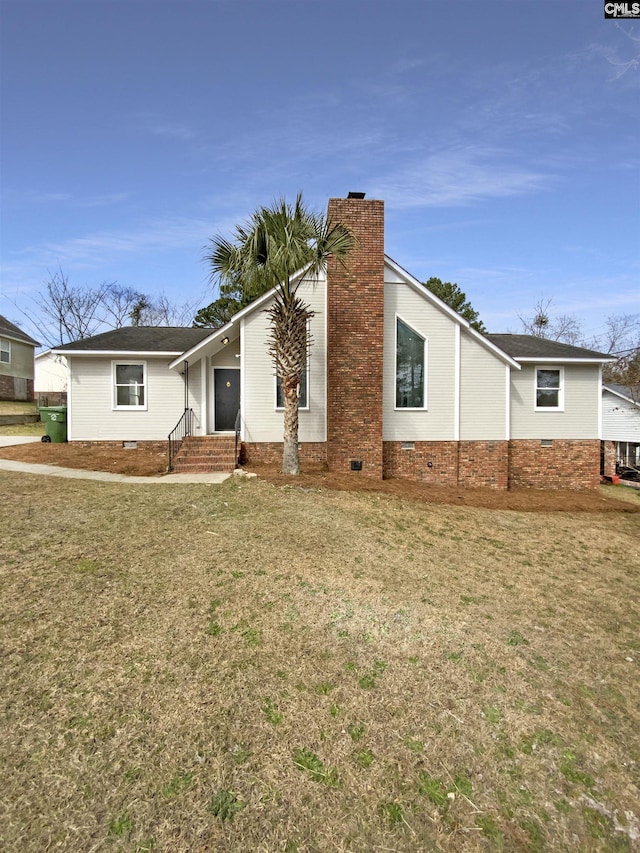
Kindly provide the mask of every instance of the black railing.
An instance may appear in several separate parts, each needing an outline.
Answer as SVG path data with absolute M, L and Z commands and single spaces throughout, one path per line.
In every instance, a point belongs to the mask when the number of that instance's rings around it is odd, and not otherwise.
M 193 430 L 194 414 L 192 408 L 186 408 L 176 426 L 171 432 L 168 437 L 169 447 L 169 453 L 168 470 L 171 471 L 173 466 L 173 462 L 179 450 L 184 438 L 191 435 Z
M 239 407 L 236 416 L 234 430 L 235 428 L 235 467 L 239 469 L 240 465 L 239 453 L 238 451 L 241 428 L 241 411 Z

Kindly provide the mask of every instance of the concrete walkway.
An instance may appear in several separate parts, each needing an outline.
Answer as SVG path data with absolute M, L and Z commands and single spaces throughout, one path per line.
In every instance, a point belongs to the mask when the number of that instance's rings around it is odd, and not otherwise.
M 36 463 L 28 463 L 11 460 L 0 459 L 0 471 L 6 471 L 77 479 L 92 480 L 115 483 L 146 484 L 156 484 L 161 485 L 174 484 L 220 484 L 233 475 L 224 472 L 181 474 L 169 474 L 161 476 L 132 476 L 114 473 L 69 468 Z
M 37 436 L 36 437 L 28 436 L 22 436 L 0 435 L 0 447 L 4 447 L 36 442 L 41 442 L 41 438 Z

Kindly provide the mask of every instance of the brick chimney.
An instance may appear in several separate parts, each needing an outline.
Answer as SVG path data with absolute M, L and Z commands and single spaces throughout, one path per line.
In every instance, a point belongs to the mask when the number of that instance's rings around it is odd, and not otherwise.
M 384 320 L 384 203 L 379 200 L 364 200 L 364 193 L 350 193 L 347 199 L 329 199 L 328 218 L 331 223 L 340 222 L 351 229 L 357 238 L 357 245 L 347 258 L 344 267 L 333 258 L 329 260 L 327 274 L 327 462 L 331 470 L 344 472 L 353 471 L 353 476 L 365 476 L 382 479 L 383 473 L 383 342 Z

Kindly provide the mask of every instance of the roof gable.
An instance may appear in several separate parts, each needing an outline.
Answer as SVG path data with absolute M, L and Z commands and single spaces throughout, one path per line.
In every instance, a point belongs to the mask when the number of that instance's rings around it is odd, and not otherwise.
M 631 403 L 635 406 L 640 407 L 640 386 L 636 385 L 628 386 L 611 383 L 603 383 L 603 392 L 608 392 Z
M 40 346 L 39 342 L 35 340 L 6 318 L 0 314 L 0 335 L 7 337 L 20 342 L 34 346 Z

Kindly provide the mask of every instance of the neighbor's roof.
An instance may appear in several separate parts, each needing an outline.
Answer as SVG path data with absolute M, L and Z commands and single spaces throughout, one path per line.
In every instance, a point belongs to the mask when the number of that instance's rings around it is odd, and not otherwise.
M 485 336 L 493 343 L 518 361 L 550 360 L 584 362 L 605 362 L 614 360 L 611 356 L 592 350 L 531 335 L 513 334 L 489 334 Z
M 36 346 L 39 346 L 40 344 L 14 324 L 0 314 L 0 334 L 19 341 Z
M 200 341 L 211 334 L 211 328 L 127 326 L 53 348 L 54 353 L 116 353 L 120 352 L 141 353 L 152 353 L 178 355 L 190 349 Z
M 640 406 L 640 384 L 636 383 L 632 383 L 631 385 L 623 385 L 611 383 L 603 383 L 604 390 L 609 391 L 618 396 L 623 398 L 637 406 Z

